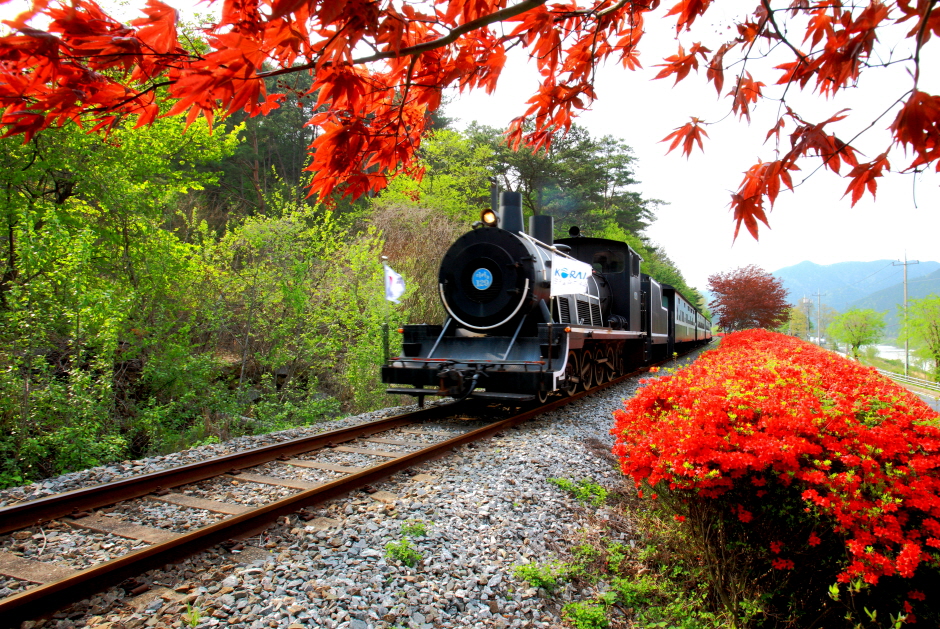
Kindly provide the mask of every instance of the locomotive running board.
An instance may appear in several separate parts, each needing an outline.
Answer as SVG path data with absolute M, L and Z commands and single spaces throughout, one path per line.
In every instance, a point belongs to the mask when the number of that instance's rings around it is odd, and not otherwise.
M 470 397 L 475 398 L 498 400 L 520 401 L 528 401 L 536 399 L 534 395 L 503 392 L 498 392 L 480 391 L 478 392 L 473 392 Z
M 475 398 L 492 400 L 523 401 L 529 401 L 535 399 L 534 395 L 503 392 L 475 391 L 469 396 Z M 433 389 L 403 388 L 388 388 L 385 393 L 395 395 L 430 396 L 447 396 L 452 395 L 444 391 Z
M 448 392 L 435 389 L 403 388 L 386 388 L 386 394 L 397 395 L 430 396 L 446 396 L 450 395 Z

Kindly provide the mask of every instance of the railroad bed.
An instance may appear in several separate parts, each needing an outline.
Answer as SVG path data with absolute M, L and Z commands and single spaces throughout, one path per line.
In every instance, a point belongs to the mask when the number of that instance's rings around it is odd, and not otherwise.
M 595 438 L 610 444 L 611 413 L 635 390 L 637 377 L 596 393 L 485 441 L 460 447 L 454 456 L 423 463 L 362 491 L 313 508 L 304 518 L 289 514 L 262 533 L 227 549 L 217 546 L 178 564 L 149 572 L 77 604 L 38 626 L 178 627 L 189 605 L 201 610 L 201 626 L 298 627 L 497 626 L 549 626 L 559 623 L 557 611 L 511 575 L 514 564 L 550 559 L 553 544 L 572 539 L 588 514 L 546 479 L 550 477 L 590 478 L 612 487 L 620 483 L 610 464 L 587 452 L 584 439 Z M 71 526 L 54 523 L 0 537 L 0 550 L 16 550 L 20 556 L 54 555 L 59 563 L 93 563 L 124 552 L 134 540 L 105 533 L 101 539 L 74 539 Z M 252 506 L 284 496 L 285 488 L 240 478 L 241 474 L 217 478 L 173 491 L 192 498 Z M 208 524 L 219 515 L 205 510 L 198 522 L 175 502 L 142 500 L 99 510 L 98 516 L 138 519 L 143 511 L 156 526 L 177 530 Z M 412 569 L 386 557 L 386 543 L 400 541 L 403 522 L 422 522 L 427 532 L 412 541 L 423 560 Z M 430 432 L 468 432 L 484 424 L 479 421 L 453 421 Z M 334 450 L 337 465 L 352 466 L 365 454 Z M 303 467 L 308 483 L 332 478 L 330 470 Z M 22 581 L 0 580 L 0 596 L 9 596 L 2 588 L 23 587 Z M 171 456 L 162 462 L 144 462 L 134 468 L 173 464 Z M 443 438 L 402 433 L 403 440 Z M 256 438 L 255 445 L 277 441 L 279 435 Z M 66 481 L 80 486 L 83 475 L 71 475 Z M 579 598 L 575 591 L 564 591 L 560 598 Z M 98 473 L 83 476 L 99 483 Z M 328 424 L 331 429 L 355 420 Z M 218 456 L 221 445 L 208 450 Z M 275 465 L 265 474 L 276 475 Z

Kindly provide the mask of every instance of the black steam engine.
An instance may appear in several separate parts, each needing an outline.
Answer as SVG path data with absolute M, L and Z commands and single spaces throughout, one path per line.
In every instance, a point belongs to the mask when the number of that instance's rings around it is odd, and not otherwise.
M 520 193 L 502 192 L 499 216 L 488 210 L 476 228 L 460 237 L 442 259 L 438 280 L 440 296 L 447 315 L 443 325 L 408 325 L 403 328 L 402 356 L 392 357 L 382 369 L 383 383 L 412 386 L 389 388 L 389 393 L 415 395 L 422 403 L 425 396 L 471 397 L 523 401 L 536 398 L 544 402 L 554 390 L 571 395 L 623 373 L 711 340 L 711 324 L 678 291 L 641 273 L 641 257 L 625 243 L 606 239 L 581 237 L 574 227 L 569 238 L 553 241 L 553 217 L 533 216 L 524 232 Z M 576 294 L 552 295 L 553 277 L 568 259 L 588 264 L 587 287 Z

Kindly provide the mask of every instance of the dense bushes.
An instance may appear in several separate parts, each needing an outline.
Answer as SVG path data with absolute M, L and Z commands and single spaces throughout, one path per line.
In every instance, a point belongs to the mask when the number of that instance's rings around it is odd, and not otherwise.
M 922 601 L 937 596 L 940 535 L 940 432 L 937 415 L 918 399 L 872 370 L 790 337 L 755 329 L 726 336 L 717 350 L 709 351 L 688 369 L 654 380 L 616 414 L 616 452 L 623 470 L 649 498 L 660 500 L 680 520 L 709 572 L 715 601 L 740 622 L 786 625 L 878 623 L 892 617 L 938 621 L 938 612 Z
M 221 234 L 214 231 L 192 211 L 191 192 L 216 182 L 211 164 L 233 151 L 237 132 L 210 134 L 204 124 L 193 124 L 184 136 L 182 121 L 169 119 L 142 130 L 116 130 L 106 140 L 71 126 L 42 135 L 25 147 L 10 139 L 1 140 L 0 252 L 0 487 L 107 462 L 179 449 L 203 441 L 305 424 L 348 411 L 390 404 L 376 375 L 381 356 L 381 325 L 385 315 L 380 258 L 384 241 L 376 230 L 351 230 L 327 211 L 287 200 L 275 190 L 265 196 L 267 214 L 231 220 Z M 404 315 L 392 307 L 393 323 Z

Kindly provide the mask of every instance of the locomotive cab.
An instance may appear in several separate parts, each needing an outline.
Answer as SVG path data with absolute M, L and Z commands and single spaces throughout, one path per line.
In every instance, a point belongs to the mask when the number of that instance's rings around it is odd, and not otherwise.
M 609 299 L 604 318 L 609 319 L 613 327 L 627 331 L 639 332 L 643 330 L 641 315 L 640 293 L 642 289 L 640 269 L 642 258 L 625 243 L 607 239 L 583 237 L 574 237 L 557 240 L 556 243 L 570 247 L 571 256 L 592 266 L 595 272 L 608 287 Z

